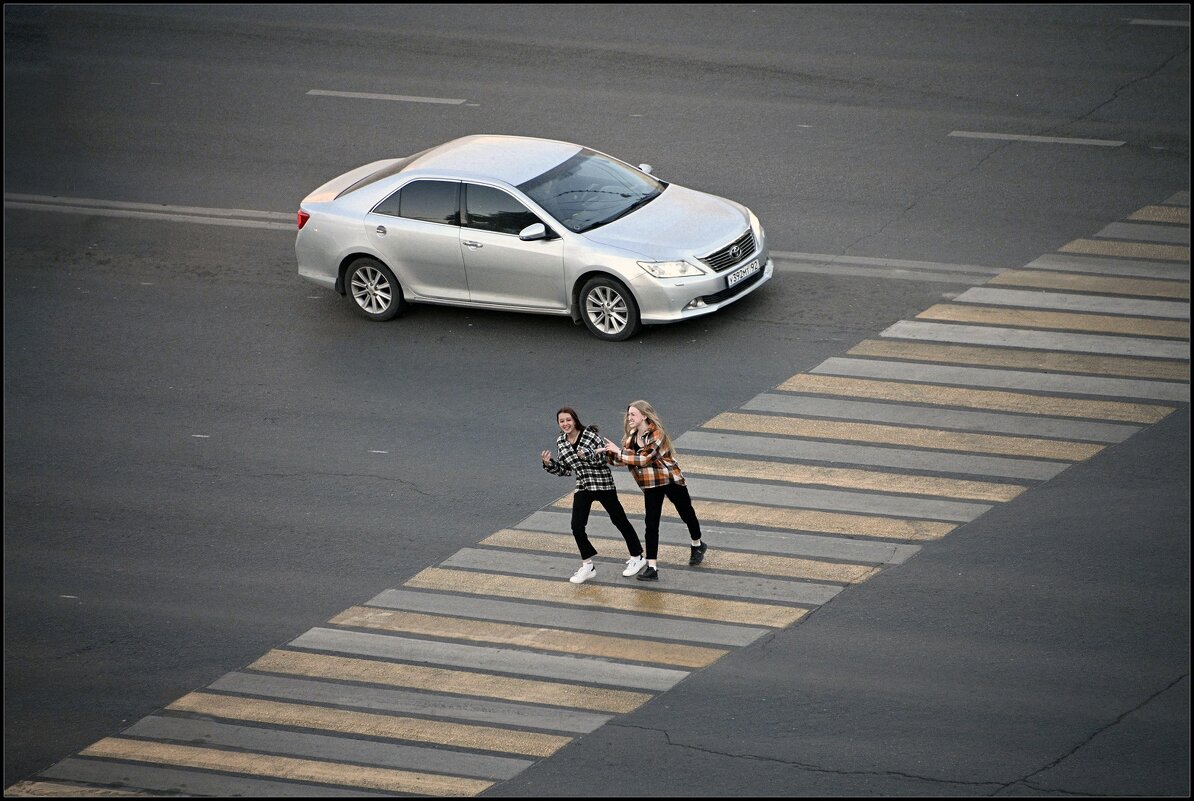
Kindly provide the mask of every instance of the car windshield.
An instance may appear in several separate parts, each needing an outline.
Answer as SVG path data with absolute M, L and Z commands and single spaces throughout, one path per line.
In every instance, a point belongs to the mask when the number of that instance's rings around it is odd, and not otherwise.
M 524 193 L 571 231 L 581 233 L 611 222 L 650 202 L 662 192 L 666 185 L 649 175 L 588 149 L 583 150 L 558 166 L 518 186 Z

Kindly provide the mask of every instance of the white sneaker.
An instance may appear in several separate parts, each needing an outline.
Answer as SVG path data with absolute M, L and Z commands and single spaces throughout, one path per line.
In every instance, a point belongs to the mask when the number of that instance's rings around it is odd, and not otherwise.
M 622 573 L 623 576 L 628 577 L 633 576 L 640 572 L 647 563 L 645 555 L 641 554 L 627 560 L 627 564 L 626 568 Z
M 580 584 L 596 576 L 595 565 L 588 563 L 584 563 L 569 579 L 570 583 Z

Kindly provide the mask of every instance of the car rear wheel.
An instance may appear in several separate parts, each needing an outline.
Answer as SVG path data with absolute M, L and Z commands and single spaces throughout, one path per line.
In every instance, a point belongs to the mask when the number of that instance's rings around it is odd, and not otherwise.
M 404 310 L 406 305 L 401 287 L 391 270 L 379 261 L 364 256 L 349 264 L 345 282 L 355 310 L 366 318 L 377 321 L 384 321 L 392 319 Z
M 632 337 L 641 327 L 638 307 L 632 295 L 624 285 L 608 277 L 595 277 L 584 284 L 580 295 L 581 315 L 588 330 L 598 338 L 611 341 L 621 341 Z

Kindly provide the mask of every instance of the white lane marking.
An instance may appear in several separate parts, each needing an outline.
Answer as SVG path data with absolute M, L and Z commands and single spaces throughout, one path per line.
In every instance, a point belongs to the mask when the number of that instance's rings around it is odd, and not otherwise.
M 294 232 L 297 228 L 292 214 L 246 210 L 172 206 L 43 196 L 15 195 L 5 194 L 5 209 L 20 209 L 101 216 L 145 219 Z M 265 221 L 284 218 L 287 223 Z M 254 217 L 267 219 L 237 219 L 237 217 Z M 180 211 L 192 213 L 176 213 Z
M 1176 263 L 1121 259 L 1093 255 L 1089 256 L 1055 253 L 1040 257 L 1026 265 L 1023 269 L 1071 272 L 1164 279 L 1190 282 L 1189 266 Z
M 284 213 L 242 209 L 229 209 L 128 202 L 96 199 L 33 195 L 14 193 L 5 193 L 4 198 L 6 202 L 17 201 L 45 204 L 57 204 L 77 206 L 93 206 L 103 208 L 126 210 L 154 211 L 163 213 L 198 214 L 210 216 L 233 216 L 291 221 L 295 221 L 295 212 Z
M 1132 19 L 1128 22 L 1133 25 L 1155 26 L 1178 27 L 1190 27 L 1190 21 L 1174 20 L 1139 19 Z
M 776 273 L 802 273 L 871 278 L 886 280 L 902 280 L 972 285 L 982 284 L 989 279 L 985 276 L 915 271 L 827 263 L 809 264 L 794 262 L 785 262 L 777 260 Z
M 194 438 L 210 438 L 210 435 L 198 434 L 192 434 L 191 436 Z
M 986 132 L 960 131 L 952 131 L 948 136 L 972 138 L 1064 144 L 1110 147 L 1118 147 L 1124 145 L 1126 141 L 1076 138 L 1054 137 Z
M 950 324 L 904 320 L 896 323 L 881 332 L 880 337 L 1028 349 L 1172 359 L 1190 360 L 1190 342 L 1137 338 L 1127 336 L 1049 332 L 1038 330 L 1001 327 Z
M 1007 267 L 990 267 L 975 265 L 942 263 L 856 256 L 780 251 L 771 251 L 770 255 L 775 259 L 828 264 L 844 263 L 849 264 L 935 271 L 949 271 L 972 272 L 994 275 L 1004 271 Z
M 414 102 L 438 104 L 451 104 L 458 105 L 466 103 L 467 99 L 440 98 L 386 94 L 334 91 L 313 89 L 308 91 L 308 95 L 380 100 L 404 102 Z
M 1157 243 L 1190 245 L 1190 230 L 1189 225 L 1155 224 L 1117 222 L 1106 226 L 1094 235 L 1094 237 L 1133 240 Z
M 1190 319 L 1190 301 L 1164 301 L 1147 299 L 1127 298 L 1105 295 L 1093 295 L 1025 290 L 1000 289 L 993 287 L 974 287 L 958 295 L 954 300 L 958 303 L 966 303 L 1027 308 L 1053 309 L 1144 317 Z
M 1190 205 L 1190 190 L 1184 190 L 1176 193 L 1164 202 L 1165 204 L 1170 205 L 1184 206 L 1189 207 Z

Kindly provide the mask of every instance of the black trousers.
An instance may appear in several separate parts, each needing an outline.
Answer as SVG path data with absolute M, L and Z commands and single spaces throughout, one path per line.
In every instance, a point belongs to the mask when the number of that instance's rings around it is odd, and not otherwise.
M 644 489 L 646 557 L 650 561 L 657 558 L 660 520 L 665 497 L 671 501 L 682 521 L 687 525 L 691 540 L 695 541 L 701 538 L 700 524 L 692 504 L 689 492 L 685 485 L 670 482 L 665 485 Z
M 596 501 L 603 506 L 613 524 L 623 536 L 631 556 L 637 556 L 643 553 L 642 545 L 618 498 L 616 490 L 577 490 L 574 494 L 571 523 L 572 532 L 577 544 L 582 559 L 589 559 L 598 553 L 587 537 L 586 528 L 592 505 Z

